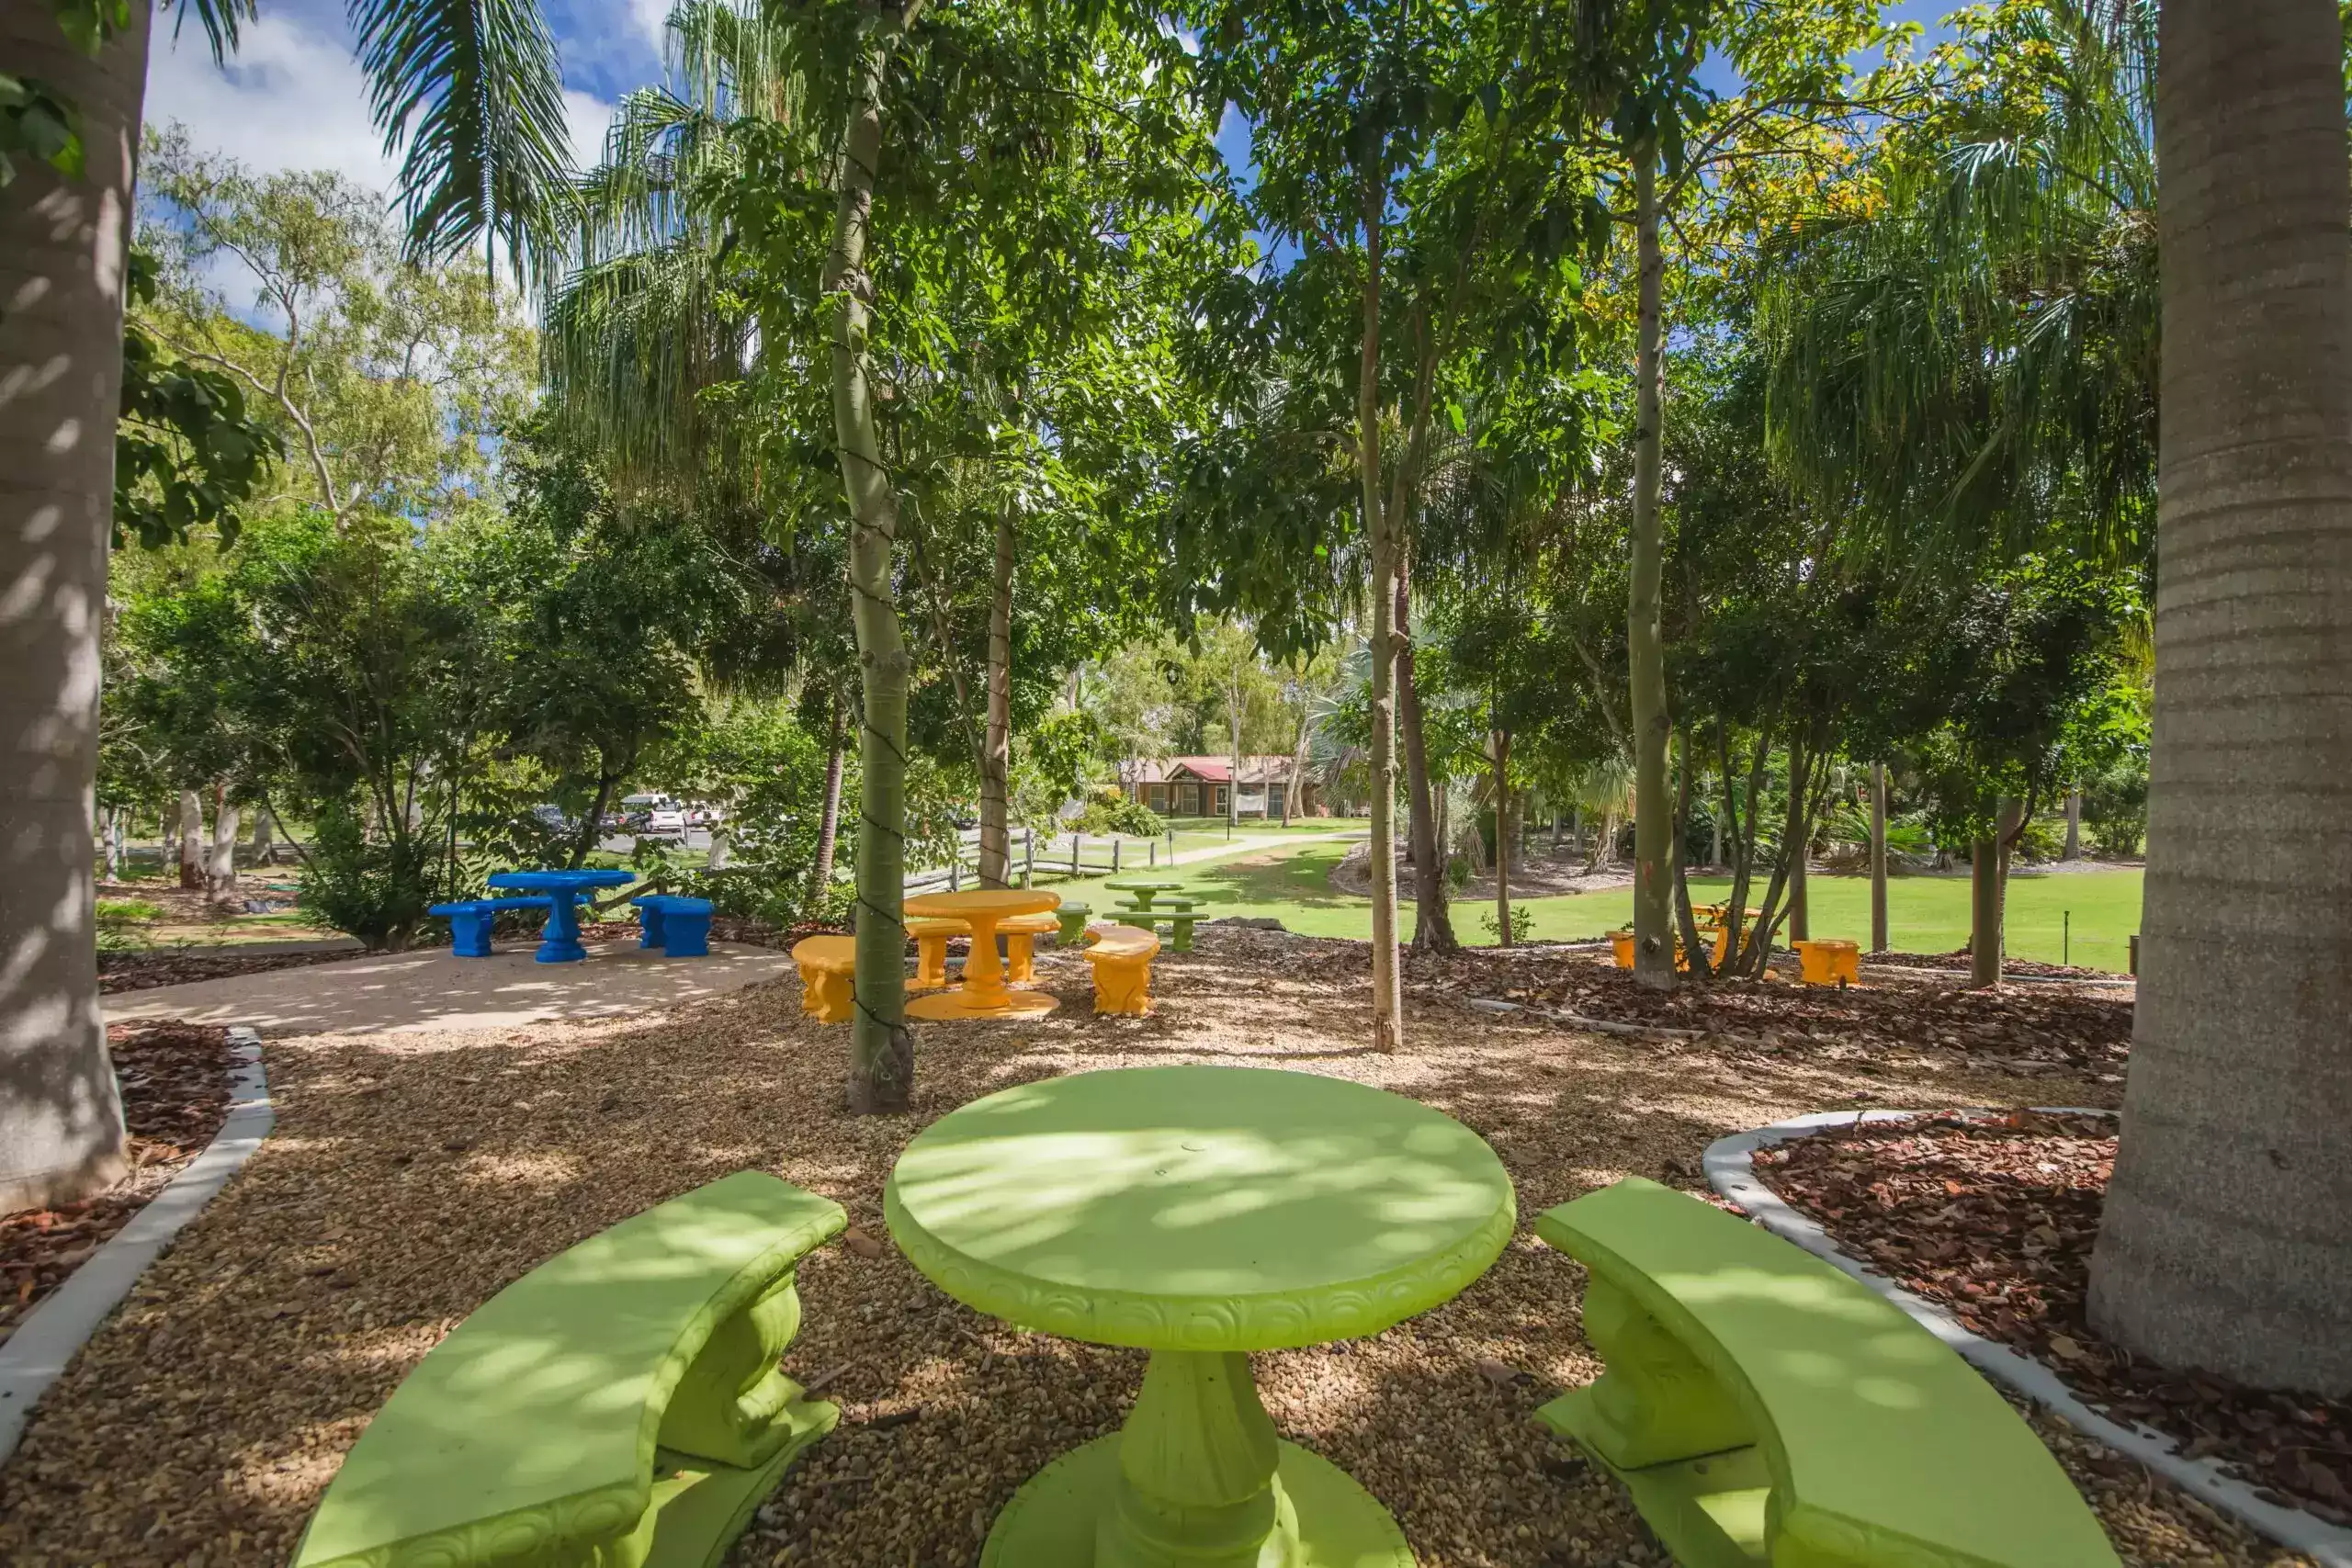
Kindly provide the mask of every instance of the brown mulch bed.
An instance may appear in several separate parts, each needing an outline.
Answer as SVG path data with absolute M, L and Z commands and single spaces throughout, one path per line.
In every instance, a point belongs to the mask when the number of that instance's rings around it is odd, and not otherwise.
M 1892 950 L 1874 951 L 1864 955 L 1868 963 L 1895 967 L 1967 974 L 1972 963 L 1966 948 L 1945 953 L 1922 953 Z M 2004 956 L 2003 974 L 2035 977 L 2111 981 L 2132 977 L 2086 966 L 2061 964 Z
M 5 1340 L 33 1308 L 62 1284 L 76 1266 L 123 1226 L 208 1145 L 227 1115 L 232 1055 L 225 1028 L 167 1021 L 110 1025 L 107 1041 L 121 1093 L 128 1136 L 125 1155 L 130 1169 L 111 1189 L 79 1202 L 0 1215 L 0 1340 Z
M 119 994 L 155 987 L 345 960 L 363 955 L 356 949 L 342 948 L 313 952 L 243 953 L 232 948 L 190 947 L 99 952 L 98 958 L 101 994 Z
M 2041 1359 L 2094 1406 L 2171 1435 L 2194 1457 L 2214 1456 L 2275 1502 L 2299 1506 L 2332 1522 L 2352 1525 L 2352 1400 L 2251 1390 L 2206 1374 L 2171 1371 L 2142 1360 L 2101 1337 L 2088 1324 L 2086 1306 L 2091 1257 L 2117 1145 L 2115 1123 L 2108 1117 L 2016 1111 L 1993 1120 L 1938 1117 L 1834 1128 L 1758 1153 L 1755 1165 L 1773 1188 L 1826 1225 L 1844 1247 L 1905 1287 L 1951 1309 L 1967 1328 Z
M 1153 1017 L 1094 1016 L 1084 961 L 1047 946 L 1037 968 L 1059 1011 L 1016 1021 L 922 1025 L 912 1112 L 855 1119 L 842 1110 L 846 1030 L 806 1020 L 791 978 L 633 1018 L 269 1041 L 277 1129 L 51 1391 L 0 1478 L 0 1560 L 13 1568 L 226 1568 L 281 1564 L 347 1448 L 416 1360 L 493 1292 L 563 1247 L 668 1197 L 742 1168 L 766 1168 L 841 1202 L 870 1242 L 824 1247 L 797 1270 L 805 1317 L 784 1367 L 843 1405 L 842 1426 L 796 1464 L 728 1560 L 731 1568 L 971 1568 L 997 1510 L 1048 1459 L 1116 1427 L 1136 1394 L 1145 1357 L 1021 1331 L 958 1306 L 888 1247 L 881 1189 L 898 1151 L 931 1120 L 983 1093 L 1069 1071 L 1184 1062 L 1274 1066 L 1364 1080 L 1437 1106 L 1487 1137 L 1512 1174 L 1523 1219 L 1631 1173 L 1691 1186 L 1705 1145 L 1723 1134 L 1865 1094 L 1999 1103 L 2023 1085 L 1969 1058 L 1600 1037 L 1524 1014 L 1478 1017 L 1445 996 L 1408 998 L 1403 1048 L 1371 1055 L 1367 944 L 1203 925 L 1195 951 L 1158 960 Z M 1620 1489 L 1532 1419 L 1537 1405 L 1602 1371 L 1579 1330 L 1582 1270 L 1524 1231 L 1459 1298 L 1366 1340 L 1254 1357 L 1261 1399 L 1283 1435 L 1332 1459 L 1396 1514 L 1421 1568 L 1620 1568 L 1665 1562 Z M 2305 1568 L 2098 1445 L 2036 1418 L 2132 1568 Z M 2098 1105 L 2116 1095 L 2082 1075 L 2052 1091 Z
M 2120 1083 L 2131 1039 L 2133 1003 L 2129 998 L 2052 986 L 1978 990 L 1924 983 L 1838 987 L 1801 986 L 1781 979 L 1733 979 L 1664 992 L 1646 989 L 1606 959 L 1553 950 L 1466 949 L 1453 955 L 1416 955 L 1408 961 L 1407 987 L 1417 995 L 1464 998 L 1476 995 L 1610 1021 L 1696 1031 L 1772 1053 L 1865 1056 L 1958 1055 L 1975 1064 L 2026 1076 L 2087 1073 L 2097 1083 Z

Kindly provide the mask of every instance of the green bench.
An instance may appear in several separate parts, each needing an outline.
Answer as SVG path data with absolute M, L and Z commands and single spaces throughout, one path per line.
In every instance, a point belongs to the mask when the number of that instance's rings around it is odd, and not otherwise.
M 712 1568 L 797 1456 L 838 1422 L 838 1405 L 806 1400 L 775 1362 L 799 1326 L 796 1263 L 846 1224 L 842 1208 L 764 1172 L 741 1171 L 628 1219 L 541 1265 L 476 1310 L 413 1371 L 363 1432 L 311 1517 L 293 1568 Z
M 1058 920 L 1057 942 L 1065 946 L 1074 946 L 1083 940 L 1091 908 L 1085 901 L 1064 899 L 1054 911 Z
M 2080 1495 L 2034 1432 L 1976 1371 L 1902 1311 L 1827 1263 L 1716 1208 L 1634 1178 L 1544 1213 L 1536 1234 L 1585 1264 L 1584 1334 L 1608 1362 L 1600 1380 L 1544 1405 L 1538 1418 L 1581 1446 L 1626 1485 L 1642 1515 L 1684 1568 L 2118 1568 L 2119 1560 Z
M 1191 898 L 1163 897 L 1148 906 L 1134 901 L 1114 905 L 1111 913 L 1117 923 L 1156 933 L 1159 923 L 1164 921 L 1171 927 L 1171 950 L 1177 952 L 1192 951 L 1193 924 L 1197 918 Z

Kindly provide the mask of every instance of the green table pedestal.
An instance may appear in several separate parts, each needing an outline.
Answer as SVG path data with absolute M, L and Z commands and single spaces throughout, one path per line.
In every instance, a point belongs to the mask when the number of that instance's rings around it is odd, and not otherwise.
M 1087 1444 L 1054 1461 L 1022 1487 L 1000 1515 L 983 1551 L 982 1568 L 1413 1568 L 1414 1560 L 1393 1517 L 1370 1495 L 1328 1460 L 1277 1438 L 1250 1380 L 1247 1356 L 1238 1353 L 1155 1351 L 1138 1400 L 1121 1432 Z

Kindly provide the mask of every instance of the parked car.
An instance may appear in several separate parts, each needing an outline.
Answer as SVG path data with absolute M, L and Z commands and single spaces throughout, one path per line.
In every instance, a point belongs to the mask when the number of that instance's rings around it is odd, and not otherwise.
M 576 830 L 577 824 L 559 807 L 550 803 L 543 803 L 530 807 L 530 814 L 549 834 L 569 835 Z
M 685 810 L 676 800 L 662 795 L 642 794 L 626 796 L 621 804 L 626 815 L 626 830 L 639 836 L 661 839 L 684 839 L 687 827 Z

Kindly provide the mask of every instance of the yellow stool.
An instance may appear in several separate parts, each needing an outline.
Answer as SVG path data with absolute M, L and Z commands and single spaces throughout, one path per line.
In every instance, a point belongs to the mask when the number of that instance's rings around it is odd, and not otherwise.
M 1059 930 L 1059 917 L 1052 911 L 1008 918 L 999 921 L 995 930 L 1006 935 L 1007 978 L 1009 985 L 1035 985 L 1033 943 L 1036 936 L 1054 932 Z
M 803 1011 L 821 1023 L 848 1022 L 854 1011 L 854 938 L 842 935 L 819 935 L 803 939 L 791 951 L 804 987 Z
M 1151 958 L 1160 948 L 1155 932 L 1117 925 L 1099 925 L 1089 929 L 1095 940 L 1081 953 L 1093 966 L 1096 1013 L 1143 1015 L 1150 1010 L 1149 981 Z
M 908 990 L 939 989 L 951 984 L 945 967 L 947 941 L 954 937 L 967 937 L 970 933 L 969 924 L 960 919 L 918 917 L 905 920 L 905 929 L 918 942 L 918 966 Z
M 1859 945 L 1856 942 L 1840 940 L 1812 940 L 1791 943 L 1800 956 L 1802 978 L 1806 985 L 1840 985 L 1859 983 Z

